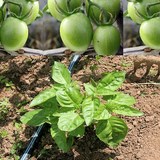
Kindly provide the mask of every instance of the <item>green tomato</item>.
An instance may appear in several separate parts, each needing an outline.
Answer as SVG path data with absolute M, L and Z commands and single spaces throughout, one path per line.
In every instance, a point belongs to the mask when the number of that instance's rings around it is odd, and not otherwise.
M 22 6 L 22 11 L 21 16 L 25 18 L 20 19 L 22 20 L 28 24 L 31 24 L 37 17 L 39 13 L 39 3 L 38 1 L 30 2 L 32 1 L 22 0 L 15 0 L 15 4 L 16 3 Z M 20 14 L 20 7 L 14 4 L 9 3 L 8 8 L 9 6 L 10 11 L 17 15 L 18 17 Z M 24 16 L 28 14 L 28 16 L 24 17 Z
M 76 13 L 72 15 L 63 19 L 60 26 L 60 33 L 62 40 L 66 47 L 67 47 L 73 51 L 83 51 L 87 50 L 87 49 L 90 44 L 92 39 L 93 31 L 92 26 L 89 19 L 82 13 Z
M 147 19 L 150 19 L 149 18 L 149 17 L 147 18 L 148 15 L 146 8 L 149 4 L 156 3 L 160 2 L 160 0 L 151 0 L 153 1 L 147 0 L 141 0 L 143 1 L 135 2 L 128 2 L 128 13 L 132 20 L 137 23 L 140 24 Z M 150 16 L 156 13 L 160 12 L 160 4 L 157 4 L 155 5 L 151 7 L 150 6 L 149 12 L 150 10 Z M 144 16 L 142 16 L 138 15 L 137 11 L 142 15 Z M 146 18 L 144 18 L 145 16 Z
M 151 19 L 143 22 L 140 27 L 140 36 L 144 44 L 154 49 L 160 49 L 160 17 L 156 17 L 156 18 Z
M 112 55 L 116 54 L 120 46 L 120 35 L 119 30 L 115 27 L 111 25 L 107 26 L 101 26 L 97 27 L 93 36 L 93 45 L 95 50 L 97 54 L 102 55 Z
M 28 28 L 26 23 L 16 18 L 10 17 L 6 19 L 3 23 L 1 27 L 0 34 L 1 42 L 5 50 L 10 51 L 15 51 L 23 47 L 27 40 L 28 36 Z
M 95 3 L 97 5 L 113 15 L 113 16 L 117 16 L 120 10 L 120 0 L 91 0 L 91 2 Z M 99 20 L 100 14 L 101 14 L 99 9 L 96 7 L 94 6 L 93 5 L 89 11 L 89 16 L 93 19 Z M 88 7 L 89 5 L 87 0 L 86 0 L 86 8 L 88 11 Z
M 56 1 L 58 5 L 58 6 L 66 12 L 68 12 L 66 13 L 72 12 L 77 8 L 81 7 L 82 3 L 82 0 L 70 0 L 69 9 L 67 6 L 67 0 L 48 0 L 48 7 L 49 11 L 53 17 L 60 21 L 62 21 L 66 16 L 67 18 L 67 15 L 60 13 L 57 8 Z
M 142 17 L 138 16 L 137 12 L 135 8 L 135 4 L 132 2 L 128 2 L 128 9 L 127 7 L 128 13 L 131 18 L 135 23 L 140 24 L 144 21 L 146 20 Z

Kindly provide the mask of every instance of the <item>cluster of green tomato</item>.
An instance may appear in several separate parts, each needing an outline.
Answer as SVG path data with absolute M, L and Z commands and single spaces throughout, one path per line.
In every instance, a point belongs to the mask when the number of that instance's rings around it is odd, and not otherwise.
M 120 33 L 118 29 L 113 25 L 120 10 L 120 0 L 65 0 L 48 0 L 48 9 L 52 16 L 61 22 L 60 27 L 60 35 L 63 42 L 65 46 L 73 51 L 80 52 L 86 51 L 89 46 L 92 43 L 97 54 L 102 55 L 111 55 L 116 54 L 120 46 Z
M 0 0 L 0 41 L 5 50 L 10 51 L 15 51 L 23 47 L 26 42 L 28 38 L 28 25 L 32 23 L 35 20 L 39 13 L 39 2 L 34 0 Z
M 128 13 L 132 20 L 138 24 L 140 24 L 140 28 L 139 33 L 140 31 L 140 36 L 145 45 L 149 46 L 151 48 L 156 49 L 160 49 L 160 0 L 128 0 Z

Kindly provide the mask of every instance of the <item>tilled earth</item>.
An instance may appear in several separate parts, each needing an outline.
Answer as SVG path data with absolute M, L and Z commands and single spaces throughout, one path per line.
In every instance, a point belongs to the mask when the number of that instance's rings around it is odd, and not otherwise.
M 43 134 L 39 142 L 35 147 L 30 159 L 35 160 L 37 159 L 42 160 L 109 160 L 158 160 L 160 156 L 160 81 L 160 77 L 155 77 L 157 70 L 157 66 L 153 65 L 148 75 L 144 77 L 144 75 L 146 68 L 144 65 L 141 69 L 138 69 L 134 75 L 133 70 L 133 61 L 135 57 L 131 56 L 129 57 L 125 56 L 103 57 L 83 56 L 76 65 L 73 71 L 73 79 L 77 81 L 81 85 L 87 82 L 92 78 L 95 80 L 99 80 L 104 72 L 110 72 L 114 70 L 122 70 L 126 72 L 126 81 L 119 90 L 134 96 L 137 102 L 134 107 L 144 112 L 144 116 L 140 117 L 125 117 L 125 121 L 127 122 L 129 129 L 128 135 L 122 143 L 115 149 L 110 148 L 105 145 L 96 138 L 93 130 L 87 128 L 85 136 L 80 139 L 76 139 L 73 147 L 70 152 L 65 154 L 58 150 L 54 142 L 51 137 L 47 128 Z M 70 59 L 69 57 L 54 57 L 32 56 L 33 57 L 20 56 L 16 57 L 7 56 L 3 57 L 0 57 L 0 130 L 0 159 L 5 160 L 10 160 L 19 159 L 27 145 L 28 141 L 36 128 L 23 125 L 19 119 L 28 109 L 30 111 L 29 104 L 33 97 L 46 88 L 53 82 L 50 75 L 52 64 L 56 61 L 60 61 L 64 63 L 68 66 Z

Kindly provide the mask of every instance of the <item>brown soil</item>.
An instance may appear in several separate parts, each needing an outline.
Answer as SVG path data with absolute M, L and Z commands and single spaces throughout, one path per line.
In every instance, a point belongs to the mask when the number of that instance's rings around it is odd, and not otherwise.
M 111 57 L 103 57 L 99 59 L 91 56 L 89 57 L 83 56 L 74 69 L 73 78 L 75 80 L 80 84 L 87 82 L 92 78 L 96 80 L 100 79 L 102 73 L 117 70 L 121 70 L 126 71 L 126 81 L 120 89 L 120 91 L 130 94 L 136 98 L 137 102 L 134 106 L 144 112 L 144 116 L 140 117 L 125 117 L 129 130 L 128 134 L 124 141 L 115 149 L 110 148 L 105 145 L 96 138 L 94 132 L 89 128 L 87 129 L 86 134 L 83 138 L 75 140 L 75 144 L 70 152 L 65 154 L 59 151 L 56 146 L 49 133 L 48 129 L 44 132 L 40 141 L 36 147 L 30 159 L 35 160 L 37 159 L 42 160 L 109 160 L 158 160 L 160 156 L 160 139 L 159 135 L 160 131 L 160 76 L 156 77 L 158 66 L 154 64 L 147 76 L 143 76 L 146 68 L 145 66 L 137 70 L 135 74 L 133 72 L 133 61 L 134 57 L 117 56 Z M 6 109 L 3 113 L 0 111 L 1 116 L 0 123 L 0 159 L 5 160 L 19 159 L 27 145 L 28 141 L 36 128 L 27 126 L 20 123 L 20 116 L 24 114 L 29 108 L 29 103 L 33 97 L 50 85 L 52 82 L 50 75 L 51 67 L 55 60 L 57 61 L 61 61 L 68 66 L 69 62 L 69 58 L 65 57 L 56 58 L 54 57 L 44 57 L 36 56 L 30 57 L 21 56 L 17 57 L 0 57 L 0 76 L 7 78 L 5 82 L 0 81 L 0 103 L 5 100 L 9 102 L 5 105 Z M 7 83 L 12 82 L 9 86 Z

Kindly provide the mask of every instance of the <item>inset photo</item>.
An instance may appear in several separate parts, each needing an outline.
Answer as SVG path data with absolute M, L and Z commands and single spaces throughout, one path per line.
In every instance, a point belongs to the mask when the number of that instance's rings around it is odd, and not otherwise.
M 124 22 L 123 24 L 124 28 L 123 44 L 124 50 L 124 54 L 140 54 L 149 55 L 147 54 L 154 55 L 160 55 L 160 26 L 160 0 L 156 0 L 150 1 L 144 0 L 138 1 L 140 0 L 123 0 L 123 4 Z
M 1 50 L 4 54 L 15 55 L 23 54 L 24 55 L 45 55 L 66 54 L 71 53 L 82 55 L 86 53 L 91 53 L 97 55 L 103 56 L 116 55 L 123 55 L 123 11 L 122 2 L 119 0 L 101 0 L 100 4 L 98 0 L 61 0 L 63 1 L 55 0 L 20 0 L 22 1 L 15 0 L 5 1 L 1 0 L 0 7 L 1 10 L 0 15 L 0 24 L 1 29 L 0 38 L 1 42 L 0 44 Z

